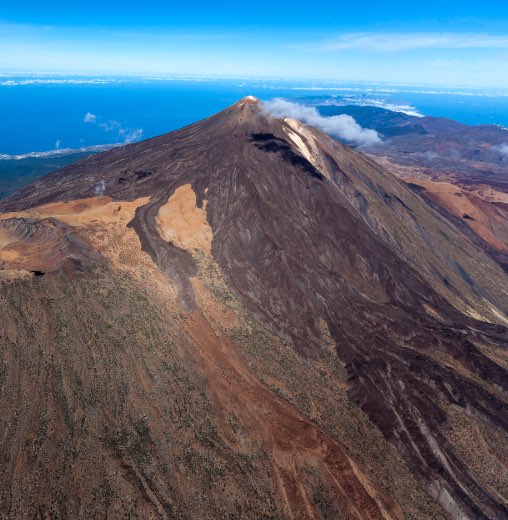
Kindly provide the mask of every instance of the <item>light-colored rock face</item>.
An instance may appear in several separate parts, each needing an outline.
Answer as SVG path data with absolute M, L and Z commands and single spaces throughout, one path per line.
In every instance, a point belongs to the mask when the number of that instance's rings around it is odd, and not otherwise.
M 111 197 L 106 196 L 81 199 L 68 202 L 61 202 L 51 203 L 39 206 L 23 211 L 0 214 L 0 220 L 12 218 L 35 218 L 39 219 L 54 218 L 69 225 L 77 227 L 91 225 L 98 222 L 103 223 L 110 223 L 125 224 L 130 221 L 133 217 L 135 210 L 148 202 L 149 197 L 141 197 L 133 201 L 113 201 Z
M 299 135 L 298 130 L 300 130 L 300 126 L 296 120 L 287 119 L 285 120 L 291 128 L 295 128 L 293 132 L 290 128 L 284 128 L 287 134 L 302 154 L 309 162 L 314 163 L 315 159 L 307 146 L 304 142 L 301 135 Z
M 207 221 L 206 214 L 206 200 L 203 201 L 203 208 L 198 208 L 196 196 L 191 184 L 187 184 L 175 190 L 174 194 L 170 196 L 167 203 L 160 207 L 157 218 L 157 223 L 161 236 L 167 241 L 185 250 L 200 249 L 209 255 L 211 251 L 211 244 L 213 236 L 212 231 Z
M 322 158 L 322 154 L 309 128 L 304 125 L 298 120 L 290 118 L 285 118 L 284 122 L 288 125 L 284 127 L 284 130 L 288 136 L 303 156 L 322 173 L 325 177 L 330 178 L 328 170 L 324 164 Z

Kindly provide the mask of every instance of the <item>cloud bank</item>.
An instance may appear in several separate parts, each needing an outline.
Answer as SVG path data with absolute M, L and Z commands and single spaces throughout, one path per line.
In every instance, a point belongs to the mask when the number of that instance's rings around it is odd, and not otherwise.
M 486 97 L 490 98 L 501 97 L 508 97 L 508 93 L 506 90 L 484 91 L 471 87 L 470 90 L 446 90 L 442 88 L 422 89 L 392 87 L 390 88 L 380 86 L 370 87 L 336 87 L 332 85 L 314 86 L 302 86 L 290 87 L 291 90 L 308 91 L 327 91 L 368 93 L 374 95 L 381 93 L 385 94 L 400 93 L 412 93 L 430 95 L 448 95 L 474 97 Z M 264 85 L 263 88 L 276 88 L 269 85 Z M 379 83 L 379 85 L 391 85 L 387 83 Z
M 420 112 L 414 106 L 406 104 L 397 104 L 388 102 L 384 99 L 369 98 L 363 97 L 347 97 L 335 98 L 331 97 L 328 99 L 320 99 L 312 104 L 316 105 L 339 106 L 355 105 L 356 106 L 372 106 L 386 109 L 395 112 L 403 113 L 407 115 L 421 118 L 426 116 Z
M 344 98 L 347 102 L 351 101 L 351 105 L 352 104 L 359 106 L 372 106 L 386 109 L 395 112 L 403 113 L 407 115 L 420 118 L 425 116 L 421 113 L 413 106 L 406 104 L 398 104 L 390 103 L 385 100 L 381 99 L 357 98 L 350 98 L 352 99 Z
M 120 83 L 122 80 L 110 79 L 14 79 L 10 80 L 6 80 L 0 81 L 0 86 L 8 87 L 32 85 L 46 85 L 50 84 L 55 85 L 64 85 L 73 84 L 71 85 L 105 84 Z
M 508 36 L 502 35 L 501 36 L 476 33 L 361 33 L 345 33 L 334 39 L 322 42 L 314 47 L 323 50 L 347 50 L 352 49 L 382 52 L 394 52 L 418 49 L 472 49 L 493 48 L 504 49 L 508 48 Z
M 143 128 L 131 128 L 123 126 L 120 122 L 115 120 L 101 121 L 101 117 L 88 111 L 83 118 L 83 122 L 96 125 L 106 132 L 116 134 L 117 139 L 121 139 L 125 145 L 141 139 L 143 132 Z
M 375 130 L 362 128 L 353 117 L 344 114 L 328 117 L 323 117 L 315 107 L 310 107 L 278 98 L 264 103 L 264 107 L 268 112 L 276 117 L 286 117 L 298 119 L 327 133 L 338 137 L 359 146 L 378 144 L 382 142 L 380 136 Z

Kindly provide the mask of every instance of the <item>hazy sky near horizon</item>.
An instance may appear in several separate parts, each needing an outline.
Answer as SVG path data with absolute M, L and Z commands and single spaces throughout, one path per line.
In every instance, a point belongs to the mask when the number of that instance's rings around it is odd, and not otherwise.
M 21 3 L 9 2 L 0 9 L 0 69 L 4 71 L 159 75 L 182 74 L 245 76 L 422 83 L 508 88 L 508 1 L 488 0 L 484 2 L 435 0 L 416 2 L 342 2 L 338 1 L 259 3 L 223 2 L 182 2 L 177 5 L 149 0 L 137 3 L 90 0 L 79 5 L 67 1 L 37 2 L 29 1 Z

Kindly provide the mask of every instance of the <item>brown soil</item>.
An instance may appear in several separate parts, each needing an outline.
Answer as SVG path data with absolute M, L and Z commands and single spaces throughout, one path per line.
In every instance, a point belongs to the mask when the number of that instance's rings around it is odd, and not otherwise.
M 191 184 L 187 184 L 178 188 L 168 200 L 168 202 L 160 207 L 157 219 L 157 224 L 162 237 L 167 241 L 175 245 L 184 249 L 189 249 L 198 248 L 210 254 L 211 250 L 212 232 L 210 227 L 206 219 L 206 200 L 203 201 L 203 207 L 198 207 L 196 201 L 196 196 Z
M 428 180 L 407 178 L 406 181 L 416 184 L 424 188 L 429 198 L 438 204 L 451 214 L 460 219 L 488 244 L 502 252 L 508 253 L 508 210 L 486 201 L 472 193 L 452 184 L 443 182 L 436 182 Z

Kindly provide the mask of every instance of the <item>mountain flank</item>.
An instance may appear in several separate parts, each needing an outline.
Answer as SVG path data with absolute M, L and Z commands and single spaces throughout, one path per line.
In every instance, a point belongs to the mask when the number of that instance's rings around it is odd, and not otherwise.
M 370 158 L 297 121 L 272 118 L 255 98 L 247 97 L 214 116 L 174 132 L 86 158 L 41 179 L 0 203 L 0 294 L 1 388 L 0 509 L 5 518 L 230 518 L 485 519 L 506 517 L 506 414 L 508 314 L 507 275 L 497 263 L 417 193 Z

